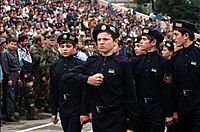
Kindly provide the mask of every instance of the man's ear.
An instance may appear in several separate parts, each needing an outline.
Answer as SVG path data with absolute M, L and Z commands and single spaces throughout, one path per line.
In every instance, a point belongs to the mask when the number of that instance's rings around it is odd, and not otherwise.
M 158 40 L 154 39 L 151 41 L 151 44 L 154 46 L 156 46 L 156 41 Z
M 189 34 L 186 32 L 183 36 L 184 39 L 188 39 L 189 38 Z
M 114 41 L 116 46 L 117 44 L 118 46 L 118 39 L 116 39 Z

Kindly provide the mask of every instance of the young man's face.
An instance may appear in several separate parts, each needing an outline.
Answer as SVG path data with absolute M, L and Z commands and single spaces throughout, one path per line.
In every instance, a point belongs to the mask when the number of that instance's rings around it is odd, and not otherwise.
M 179 30 L 174 30 L 173 33 L 174 34 L 173 37 L 174 43 L 175 43 L 177 47 L 183 46 L 185 42 L 184 38 L 181 33 L 182 32 L 177 31 Z
M 114 46 L 117 45 L 118 41 L 117 40 L 113 40 L 112 36 L 110 36 L 112 35 L 106 32 L 101 32 L 103 33 L 99 33 L 97 36 L 97 42 L 98 48 L 100 52 L 100 54 L 101 52 L 103 56 L 108 56 L 113 54 L 114 52 Z
M 11 42 L 7 44 L 7 46 L 10 50 L 15 51 L 17 47 L 17 42 L 12 42 L 11 40 Z
M 24 47 L 28 45 L 28 39 L 26 39 L 22 42 L 20 42 L 20 44 L 23 48 Z
M 59 45 L 61 50 L 61 53 L 63 57 L 67 57 L 72 55 L 75 54 L 76 50 L 74 46 L 70 43 L 63 43 L 65 44 L 61 44 Z
M 88 45 L 88 52 L 94 52 L 94 46 L 92 45 Z
M 150 40 L 146 37 L 148 36 L 142 36 L 142 38 L 140 42 L 140 44 L 141 50 L 146 51 L 147 51 L 151 50 L 152 46 Z
M 121 48 L 121 45 L 116 44 L 114 47 L 114 51 L 116 54 L 117 55 L 118 55 Z
M 135 43 L 135 48 L 134 48 L 136 56 L 138 56 L 144 54 L 145 54 L 145 50 L 144 52 L 141 48 L 141 44 L 139 43 Z

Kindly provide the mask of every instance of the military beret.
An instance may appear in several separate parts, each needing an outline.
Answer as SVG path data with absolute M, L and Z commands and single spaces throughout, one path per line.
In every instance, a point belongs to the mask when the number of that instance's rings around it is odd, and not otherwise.
M 140 43 L 141 39 L 141 35 L 139 36 L 134 38 L 134 42 L 136 43 Z
M 69 42 L 73 44 L 74 45 L 76 45 L 78 43 L 78 39 L 75 35 L 68 33 L 62 33 L 57 39 L 57 43 L 60 44 L 64 44 L 65 42 Z
M 150 27 L 145 27 L 147 28 L 143 28 L 142 31 L 142 35 L 145 36 L 150 36 L 154 38 L 160 43 L 162 43 L 164 38 L 164 37 L 161 32 L 154 28 Z
M 197 32 L 197 27 L 192 23 L 188 22 L 190 21 L 180 20 L 176 20 L 174 21 L 173 22 L 173 30 L 178 29 L 186 29 L 197 33 L 198 31 Z
M 174 51 L 174 45 L 172 41 L 165 41 L 165 42 L 164 46 L 168 48 L 170 51 Z
M 96 43 L 97 41 L 97 35 L 102 32 L 106 32 L 112 35 L 113 39 L 117 39 L 119 36 L 119 32 L 117 28 L 112 25 L 108 24 L 106 24 L 100 23 L 102 24 L 98 24 L 94 29 L 92 35 L 93 33 L 93 38 Z

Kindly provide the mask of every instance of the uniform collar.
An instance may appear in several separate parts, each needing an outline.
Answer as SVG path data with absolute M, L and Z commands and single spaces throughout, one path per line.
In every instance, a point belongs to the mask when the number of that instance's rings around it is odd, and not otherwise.
M 158 53 L 157 49 L 156 51 L 151 52 L 147 52 L 146 55 L 150 56 L 154 55 Z
M 74 55 L 69 55 L 71 56 L 65 57 L 62 56 L 63 59 L 66 60 L 70 60 L 74 58 Z
M 107 60 L 108 59 L 114 58 L 116 55 L 114 52 L 112 55 L 108 56 L 104 56 L 100 55 L 100 57 Z
M 192 44 L 187 47 L 183 47 L 184 50 L 190 49 L 195 46 L 194 43 L 194 41 Z

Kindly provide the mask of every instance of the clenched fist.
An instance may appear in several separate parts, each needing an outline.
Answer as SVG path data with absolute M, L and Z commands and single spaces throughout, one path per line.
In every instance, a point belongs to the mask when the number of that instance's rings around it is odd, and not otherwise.
M 94 75 L 89 77 L 87 81 L 88 84 L 96 86 L 100 86 L 102 83 L 104 78 L 103 74 L 99 73 L 98 73 Z

